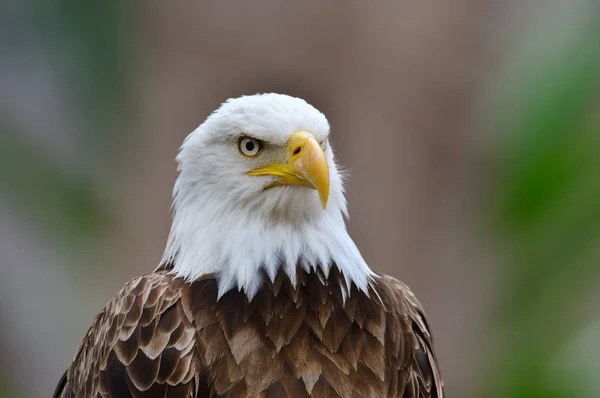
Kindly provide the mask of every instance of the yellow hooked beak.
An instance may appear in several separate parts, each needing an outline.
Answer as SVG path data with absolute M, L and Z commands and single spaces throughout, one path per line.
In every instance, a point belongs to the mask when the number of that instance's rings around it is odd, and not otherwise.
M 283 185 L 299 185 L 309 187 L 315 189 L 318 193 L 323 207 L 325 209 L 328 201 L 330 186 L 329 170 L 324 152 L 315 138 L 311 133 L 304 131 L 300 131 L 293 134 L 288 141 L 287 145 L 288 155 L 288 159 L 287 163 L 279 164 L 271 164 L 264 167 L 249 171 L 247 175 L 254 176 L 273 176 L 278 178 L 266 188 Z

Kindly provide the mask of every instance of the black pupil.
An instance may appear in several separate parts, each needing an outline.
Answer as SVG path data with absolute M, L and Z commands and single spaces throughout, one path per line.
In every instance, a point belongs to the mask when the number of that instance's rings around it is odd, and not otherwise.
M 252 152 L 253 151 L 255 147 L 255 143 L 251 141 L 247 141 L 245 145 L 246 150 L 250 152 Z

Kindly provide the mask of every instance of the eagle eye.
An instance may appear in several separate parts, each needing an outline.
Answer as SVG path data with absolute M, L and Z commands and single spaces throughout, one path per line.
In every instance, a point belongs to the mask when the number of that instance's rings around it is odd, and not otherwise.
M 238 144 L 238 150 L 243 156 L 251 158 L 259 155 L 263 148 L 262 142 L 261 141 L 251 137 L 244 136 L 239 139 Z

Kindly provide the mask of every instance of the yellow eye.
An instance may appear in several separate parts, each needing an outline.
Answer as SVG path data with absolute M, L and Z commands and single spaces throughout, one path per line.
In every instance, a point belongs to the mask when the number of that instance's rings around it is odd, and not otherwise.
M 238 149 L 241 154 L 246 157 L 254 157 L 258 155 L 262 150 L 262 144 L 259 140 L 249 137 L 242 137 L 238 142 Z

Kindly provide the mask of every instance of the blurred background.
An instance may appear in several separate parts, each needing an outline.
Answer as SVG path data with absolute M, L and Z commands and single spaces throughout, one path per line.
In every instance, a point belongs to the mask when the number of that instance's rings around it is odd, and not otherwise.
M 170 224 L 170 194 L 177 173 L 174 158 L 184 137 L 227 97 L 274 91 L 303 97 L 327 115 L 340 162 L 352 171 L 348 186 L 351 232 L 371 268 L 400 278 L 411 286 L 428 312 L 449 397 L 600 397 L 600 3 L 592 0 L 487 0 L 367 2 L 274 1 L 221 2 L 2 0 L 0 11 L 0 397 L 48 397 L 71 360 L 93 317 L 130 277 L 153 270 L 161 257 Z

